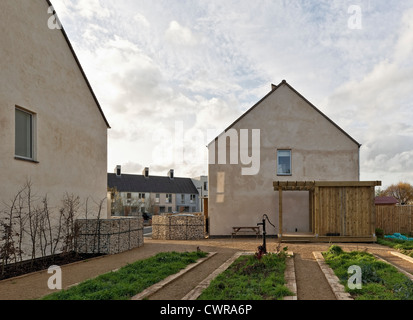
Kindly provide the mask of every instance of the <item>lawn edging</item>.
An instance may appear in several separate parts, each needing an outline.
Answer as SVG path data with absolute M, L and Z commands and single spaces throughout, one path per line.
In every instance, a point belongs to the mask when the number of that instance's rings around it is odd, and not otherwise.
M 413 258 L 400 252 L 394 251 L 390 251 L 391 254 L 398 257 L 403 259 L 411 263 L 413 263 Z
M 339 279 L 335 274 L 333 270 L 329 267 L 325 261 L 324 257 L 321 252 L 313 252 L 313 254 L 320 268 L 324 274 L 337 300 L 354 300 L 351 296 L 350 294 L 345 291 L 345 287 L 341 284 Z
M 284 276 L 286 283 L 286 287 L 294 294 L 291 296 L 287 296 L 282 300 L 298 300 L 297 293 L 297 288 L 295 270 L 294 257 L 294 253 L 292 252 L 288 252 L 288 256 L 286 260 L 286 268 Z
M 146 289 L 140 293 L 132 297 L 131 300 L 142 300 L 147 298 L 154 294 L 167 285 L 175 281 L 189 271 L 203 263 L 218 253 L 216 252 L 209 252 L 207 256 L 204 258 L 199 259 L 198 261 L 194 263 L 189 265 L 184 269 L 183 269 L 179 272 L 170 276 Z
M 245 255 L 252 255 L 255 253 L 241 252 L 237 252 L 217 269 L 206 278 L 185 296 L 181 299 L 184 300 L 196 300 L 215 278 L 230 267 L 240 256 Z
M 413 275 L 408 272 L 405 270 L 401 268 L 387 260 L 382 257 L 378 256 L 377 254 L 373 254 L 373 256 L 377 259 L 386 263 L 392 266 L 398 270 L 400 272 L 406 276 L 412 281 L 413 281 Z M 400 256 L 397 252 L 393 252 L 396 253 L 394 255 L 404 259 L 404 257 Z M 405 256 L 406 258 L 410 258 L 411 257 Z M 413 262 L 413 261 L 408 260 L 406 261 L 412 262 Z M 392 252 L 391 252 L 392 255 L 394 253 Z

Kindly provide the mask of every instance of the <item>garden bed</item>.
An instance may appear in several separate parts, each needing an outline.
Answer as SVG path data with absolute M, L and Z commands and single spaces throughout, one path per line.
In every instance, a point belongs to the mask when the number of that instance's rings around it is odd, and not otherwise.
M 190 264 L 195 263 L 198 259 L 206 257 L 206 252 L 186 252 L 182 253 L 172 252 L 160 253 L 153 257 L 133 263 L 121 268 L 117 271 L 101 275 L 93 279 L 88 280 L 66 290 L 63 290 L 44 297 L 43 300 L 129 300 L 134 296 L 171 275 L 175 274 Z
M 402 253 L 408 256 L 413 257 L 413 241 L 403 240 L 388 238 L 378 238 L 377 242 L 382 245 L 390 247 L 397 250 Z
M 326 262 L 333 270 L 336 275 L 340 280 L 340 283 L 345 286 L 346 292 L 350 293 L 355 300 L 409 300 L 413 299 L 413 282 L 403 274 L 399 272 L 396 268 L 385 262 L 377 260 L 371 253 L 357 251 L 345 252 L 338 246 L 332 246 L 328 251 L 323 253 Z M 348 285 L 348 281 L 351 276 L 348 271 L 351 266 L 356 266 L 361 268 L 361 288 L 350 289 Z
M 4 268 L 4 273 L 2 273 L 0 267 L 0 281 L 12 278 L 39 271 L 45 270 L 54 265 L 61 266 L 76 262 L 83 261 L 96 257 L 103 256 L 103 254 L 82 254 L 74 252 L 63 254 L 56 254 L 58 255 L 44 257 L 6 265 Z
M 212 281 L 208 288 L 203 291 L 198 300 L 282 300 L 284 297 L 293 295 L 285 285 L 284 275 L 286 267 L 286 262 L 287 254 L 284 252 L 274 254 L 268 254 L 263 256 L 259 259 L 255 256 L 241 256 L 225 271 Z

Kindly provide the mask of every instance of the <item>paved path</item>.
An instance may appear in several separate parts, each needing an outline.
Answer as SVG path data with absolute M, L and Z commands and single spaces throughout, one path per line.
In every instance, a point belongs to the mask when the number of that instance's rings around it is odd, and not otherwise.
M 145 238 L 145 245 L 141 248 L 134 249 L 120 254 L 103 257 L 62 267 L 64 288 L 119 268 L 129 263 L 150 257 L 160 252 L 171 251 L 195 251 L 198 247 L 204 251 L 218 253 L 206 262 L 186 274 L 177 281 L 165 287 L 160 291 L 149 298 L 153 300 L 180 300 L 190 291 L 235 253 L 241 251 L 256 251 L 257 246 L 261 245 L 261 241 L 256 239 L 209 239 L 198 241 L 157 241 Z M 330 244 L 292 244 L 282 244 L 282 247 L 288 246 L 288 250 L 294 252 L 294 259 L 296 274 L 298 300 L 334 300 L 335 297 L 323 273 L 319 267 L 313 255 L 313 251 L 326 251 Z M 46 271 L 0 282 L 0 300 L 28 300 L 37 299 L 52 292 L 47 288 L 47 282 L 50 276 Z M 340 244 L 344 249 L 353 250 L 367 250 L 395 263 L 413 273 L 413 264 L 390 254 L 391 249 L 375 244 Z M 278 244 L 275 239 L 268 239 L 267 244 L 268 251 L 274 252 Z

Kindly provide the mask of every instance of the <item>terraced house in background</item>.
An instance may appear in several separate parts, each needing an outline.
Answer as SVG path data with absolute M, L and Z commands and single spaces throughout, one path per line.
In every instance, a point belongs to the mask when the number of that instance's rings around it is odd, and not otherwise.
M 112 216 L 134 216 L 146 213 L 152 214 L 173 213 L 194 213 L 200 211 L 198 190 L 190 178 L 174 177 L 174 170 L 170 170 L 166 176 L 150 176 L 148 167 L 144 169 L 142 175 L 128 174 L 123 174 L 121 166 L 117 166 L 114 173 L 108 173 L 108 197 L 110 203 Z

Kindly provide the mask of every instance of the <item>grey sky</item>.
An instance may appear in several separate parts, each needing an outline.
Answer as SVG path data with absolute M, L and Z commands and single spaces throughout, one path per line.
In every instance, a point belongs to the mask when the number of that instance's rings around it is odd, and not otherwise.
M 206 157 L 207 129 L 221 131 L 270 91 L 270 83 L 279 84 L 284 78 L 309 100 L 361 144 L 361 180 L 382 180 L 384 186 L 401 180 L 413 182 L 413 1 L 358 0 L 354 1 L 194 0 L 51 0 L 58 14 L 110 123 L 108 170 L 112 171 L 118 163 L 131 173 L 141 173 L 144 166 L 151 166 L 151 173 L 165 175 L 169 169 L 174 168 L 177 176 L 196 176 L 207 174 Z M 181 122 L 183 124 L 184 160 L 182 164 L 155 147 L 156 143 L 173 144 L 179 139 Z M 358 28 L 351 28 L 352 18 L 360 18 Z M 360 16 L 348 9 L 355 4 L 360 10 Z

